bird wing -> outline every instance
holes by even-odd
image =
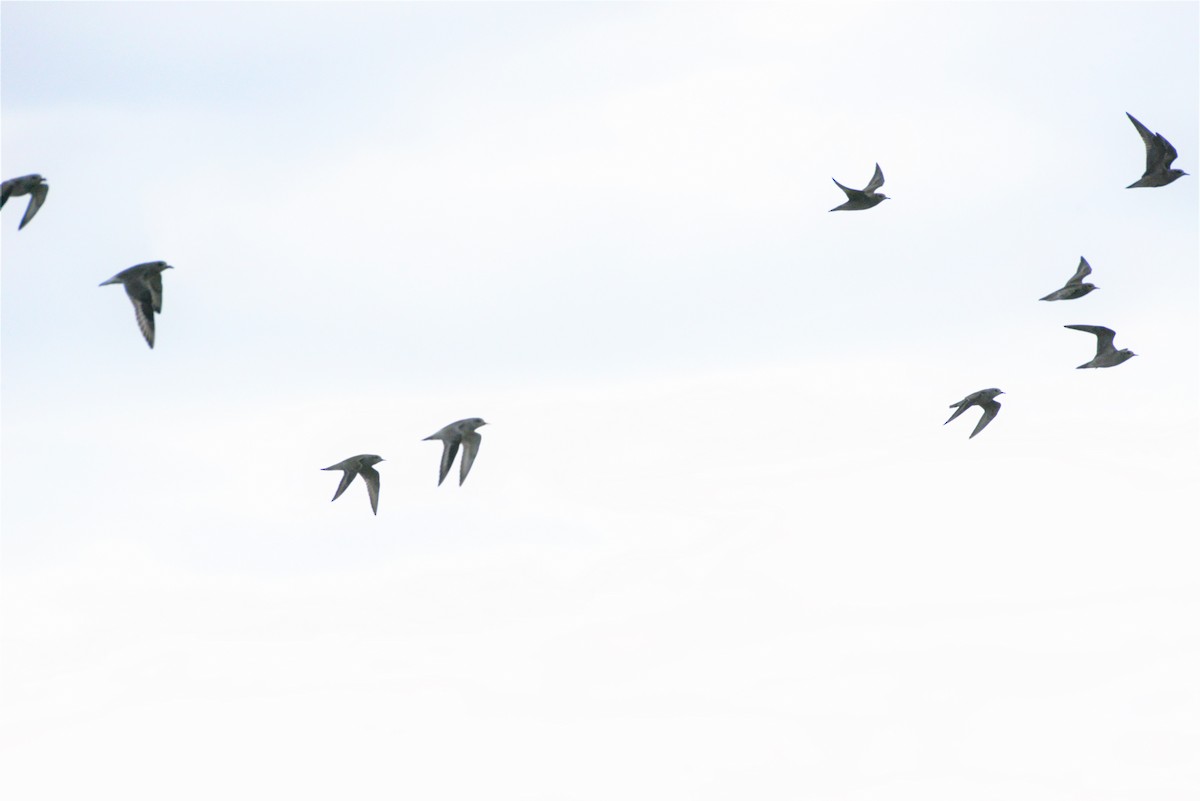
[[[2,208],[12,194],[15,188],[17,179],[11,179],[0,184],[0,208]]]
[[[973,403],[970,395],[958,402],[950,405],[950,408],[958,408],[943,425],[947,424],[963,413]]]
[[[149,287],[141,280],[131,278],[123,282],[127,294],[134,307],[138,325],[150,348],[154,348],[155,330],[154,311]]]
[[[1085,325],[1075,324],[1077,325],[1065,325],[1066,328],[1082,331],[1093,334],[1097,337],[1097,356],[1113,351],[1115,334],[1113,330],[1103,326]]]
[[[1170,166],[1178,156],[1176,149],[1160,134],[1156,134],[1156,139],[1160,148],[1159,155],[1161,167],[1165,170],[1170,168]]]
[[[360,468],[360,472],[367,486],[373,514],[377,514],[377,510],[379,494],[380,480],[379,474],[373,467],[364,465]]]
[[[837,186],[845,193],[850,200],[858,200],[865,199],[866,193],[860,190],[852,189],[843,185],[835,179],[832,179]]]
[[[444,448],[440,466],[439,478],[438,485],[440,486],[447,475],[459,448],[459,440],[455,439],[445,439],[443,443]]]
[[[334,466],[324,470],[342,469],[343,475],[335,494],[331,500],[335,501],[341,496],[351,483],[357,472],[355,468]]]
[[[1091,273],[1092,269],[1084,257],[1081,257],[1079,265],[1076,272],[1067,282],[1065,286],[1080,285],[1085,277]]]
[[[863,191],[865,193],[871,193],[880,188],[884,183],[884,177],[878,162],[875,166],[875,170],[872,178]]]
[[[1147,163],[1146,172],[1152,171],[1155,165],[1156,161],[1153,157],[1154,150],[1158,146],[1156,138],[1153,133],[1135,118],[1127,112],[1127,116],[1131,121],[1135,127],[1143,141],[1146,150],[1147,158]]]
[[[464,433],[462,440],[463,444],[463,455],[460,464],[460,485],[464,482],[469,472],[478,452],[481,442],[481,435],[476,432],[472,431],[468,433]]]
[[[161,271],[155,271],[147,274],[147,282],[154,311],[160,313],[162,309],[162,275]]]
[[[984,411],[980,419],[969,438],[973,438],[977,434],[981,432],[996,416],[1000,410],[1001,404],[994,400],[981,401],[977,403]]]
[[[46,184],[37,184],[31,191],[31,195],[29,203],[20,223],[18,230],[22,229],[28,222],[32,220],[44,202],[48,193],[49,186]]]

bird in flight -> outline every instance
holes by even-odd
[[[1073,299],[1082,297],[1098,287],[1090,283],[1083,283],[1083,279],[1091,273],[1092,269],[1085,258],[1081,257],[1076,273],[1069,279],[1063,287],[1039,299],[1043,301],[1053,301]]]
[[[949,406],[957,409],[943,425],[947,424],[963,413],[969,407],[975,405],[979,406],[983,409],[983,413],[976,426],[968,438],[972,438],[983,430],[997,415],[1001,407],[1000,403],[995,400],[996,395],[1005,394],[999,388],[988,388],[970,394],[960,401]]]
[[[121,283],[134,307],[139,327],[149,346],[153,350],[155,337],[155,313],[161,313],[162,305],[162,270],[174,268],[164,261],[155,261],[136,265],[120,272],[99,286]]]
[[[847,195],[848,201],[830,210],[830,211],[847,210],[862,210],[872,208],[889,197],[875,191],[884,184],[884,177],[878,164],[876,164],[875,171],[871,180],[863,190],[852,189],[841,184],[836,179],[832,180]]]
[[[1117,350],[1114,345],[1115,332],[1107,327],[1091,325],[1074,324],[1063,326],[1066,328],[1091,333],[1097,337],[1097,349],[1095,357],[1090,361],[1077,367],[1077,369],[1092,368],[1104,368],[1118,365],[1137,355],[1128,349]]]
[[[475,429],[487,423],[480,418],[468,418],[449,424],[422,441],[441,440],[443,444],[443,453],[440,466],[438,486],[442,484],[448,473],[461,443],[463,454],[460,463],[460,485],[464,482],[476,457],[482,439]]]
[[[343,476],[332,500],[336,501],[344,492],[351,483],[356,475],[361,475],[367,487],[373,514],[377,514],[377,509],[379,496],[380,478],[379,473],[371,466],[385,460],[376,455],[362,454],[350,458],[321,470],[328,471],[339,470],[343,471]]]
[[[30,195],[30,199],[26,210],[19,225],[18,230],[22,229],[31,221],[45,201],[49,187],[44,177],[39,174],[31,174],[4,181],[0,186],[0,209],[13,196]]]
[[[1142,178],[1125,188],[1150,187],[1160,187],[1169,184],[1188,173],[1169,167],[1178,155],[1176,149],[1159,133],[1153,133],[1135,118],[1127,112],[1127,116],[1136,128],[1144,143],[1146,152],[1146,168]]]

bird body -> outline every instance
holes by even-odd
[[[1169,167],[1178,155],[1176,149],[1159,133],[1153,133],[1135,118],[1127,112],[1127,116],[1135,127],[1142,139],[1146,150],[1146,168],[1142,178],[1125,188],[1160,187],[1169,184],[1188,173]]]
[[[343,471],[343,476],[332,500],[336,501],[344,492],[353,480],[356,475],[361,475],[367,487],[373,514],[377,514],[377,509],[379,496],[380,478],[379,473],[371,466],[385,460],[376,455],[366,454],[359,454],[322,470],[326,471],[339,470]]]
[[[174,268],[163,260],[139,264],[123,270],[99,286],[121,283],[134,307],[139,327],[150,348],[154,348],[155,334],[155,313],[161,313],[162,303],[162,270]]]
[[[1043,301],[1051,301],[1075,299],[1082,297],[1098,287],[1090,283],[1083,283],[1083,278],[1091,273],[1092,269],[1085,258],[1081,256],[1080,262],[1076,272],[1066,283],[1063,287],[1039,299]]]
[[[476,457],[482,439],[475,429],[487,423],[480,418],[468,418],[449,424],[422,441],[441,440],[443,444],[443,453],[440,467],[438,485],[441,485],[448,473],[461,444],[464,453],[460,463],[460,485],[464,482]]]
[[[11,196],[30,195],[30,199],[26,210],[19,225],[18,230],[22,229],[31,221],[45,201],[49,187],[44,177],[39,174],[31,174],[4,181],[0,186],[0,209]]]
[[[1104,368],[1118,365],[1137,355],[1128,349],[1117,350],[1114,345],[1115,332],[1107,327],[1092,325],[1073,324],[1063,326],[1066,328],[1091,333],[1097,337],[1097,349],[1096,356],[1090,361],[1077,367],[1076,369],[1093,368]]]
[[[1000,403],[995,400],[996,395],[1005,394],[997,388],[988,388],[970,394],[960,401],[949,406],[957,409],[943,425],[947,424],[963,413],[969,407],[975,405],[980,406],[983,410],[983,414],[969,437],[972,438],[983,430],[997,415],[1001,407]]]
[[[847,210],[863,210],[871,208],[889,198],[885,195],[875,191],[883,185],[884,177],[878,164],[876,164],[875,171],[871,180],[863,190],[852,189],[841,184],[836,179],[832,181],[847,195],[848,201],[830,210],[830,211]]]

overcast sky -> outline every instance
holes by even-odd
[[[27,198],[12,198],[2,212],[2,788],[11,799],[254,799],[924,801],[1193,801],[1200,786],[1200,589],[1197,585],[1200,464],[1199,6],[1195,3],[687,4],[2,3],[2,178],[41,172],[52,188],[37,218],[17,232]],[[130,264],[169,261],[155,349],[147,349],[121,287],[97,285]],[[478,415],[489,422],[469,480],[436,486],[440,444],[420,441],[449,422]],[[1171,139],[1189,175],[1164,188],[1125,190],[1144,171],[1144,148],[1125,112]],[[330,504],[339,476],[319,469],[361,452],[383,455],[378,517],[360,480]],[[1096,349],[1074,323],[1108,325],[1137,357],[1111,370],[1076,370]],[[1001,414],[973,440],[977,409],[943,427],[951,402],[991,386],[1003,389]],[[879,162],[891,199],[866,212],[827,213],[846,199],[830,179],[861,188]],[[1041,304],[1083,257],[1099,290],[1077,301]]]

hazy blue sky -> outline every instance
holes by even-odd
[[[2,244],[3,692],[0,787],[8,798],[78,800],[109,789],[128,801],[296,798],[464,800],[1193,801],[1200,786],[1199,618],[1200,332],[1200,5],[1195,3],[685,4],[2,3],[2,177],[42,172],[52,189],[38,217],[18,233],[25,197],[0,212]],[[96,285],[130,264],[169,261],[155,350],[147,349],[121,288]],[[490,421],[469,481],[436,486],[440,445],[420,438],[471,415]],[[1143,147],[1125,111],[1171,139],[1189,176],[1161,189],[1125,190],[1144,170]],[[378,517],[359,481],[331,504],[338,476],[319,469],[363,451],[384,456]],[[1108,324],[1138,357],[1114,369],[1080,371],[1096,342],[1066,323]],[[1005,389],[1000,416],[974,440],[975,410],[943,428],[950,402],[990,385]],[[845,198],[829,178],[863,187],[878,161],[891,199],[866,212],[828,214]],[[1084,255],[1100,290],[1074,302],[1042,303]]]

